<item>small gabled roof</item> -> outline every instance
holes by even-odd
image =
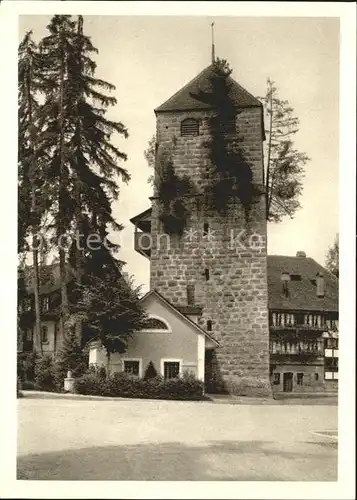
[[[151,207],[129,219],[131,223],[135,225],[136,224],[139,222],[144,221],[151,220],[151,213],[152,209]]]
[[[148,292],[142,297],[140,298],[140,302],[143,302],[147,298],[152,295],[156,297],[167,306],[175,311],[178,315],[192,326],[201,333],[205,335],[208,339],[218,346],[219,344],[217,341],[196,323],[189,318],[164,297],[155,289],[153,289]]]
[[[211,105],[202,102],[194,97],[192,97],[201,91],[208,92],[212,91],[211,78],[214,73],[214,65],[212,64],[207,67],[165,102],[155,109],[155,113],[158,113],[170,111],[179,111],[211,109]],[[232,78],[229,76],[226,81],[231,85],[229,94],[228,94],[237,108],[256,107],[262,107],[261,102],[246,90]]]
[[[327,270],[313,259],[305,256],[296,256],[268,255],[267,259],[268,269],[268,292],[269,310],[275,310],[300,311],[338,312],[339,284],[339,280]],[[314,283],[317,273],[323,274],[324,280],[324,297],[318,297],[316,291],[316,286]],[[288,273],[291,278],[288,284],[288,297],[283,294],[281,277],[283,273]],[[292,279],[293,276],[298,279]]]

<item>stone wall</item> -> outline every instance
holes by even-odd
[[[241,394],[266,394],[271,392],[269,380],[269,350],[266,241],[266,227],[263,196],[252,206],[248,224],[245,220],[243,207],[238,200],[230,206],[226,215],[208,209],[205,199],[197,197],[191,199],[191,213],[183,236],[160,237],[164,231],[159,219],[159,205],[155,198],[152,202],[151,288],[155,288],[172,303],[178,305],[187,305],[187,285],[194,286],[195,304],[204,307],[199,323],[205,329],[209,319],[212,323],[212,334],[220,344],[216,351],[216,380],[218,389]],[[159,113],[157,119],[157,161],[169,152],[172,158],[175,171],[178,175],[189,175],[199,191],[207,182],[207,170],[210,164],[208,150],[204,144],[210,137],[207,119],[210,112],[191,112]],[[251,163],[254,183],[259,184],[263,182],[261,114],[259,107],[242,110],[237,119],[237,126],[242,138],[247,160]],[[200,119],[200,135],[196,137],[180,137],[180,122],[187,117]],[[209,236],[203,234],[204,223],[209,223]]]

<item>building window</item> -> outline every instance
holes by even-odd
[[[187,285],[187,304],[190,305],[194,305],[195,299],[195,286],[194,284],[191,284]]]
[[[205,279],[207,282],[210,278],[210,275],[209,270],[207,267],[205,270]]]
[[[274,379],[273,381],[274,385],[279,385],[280,383],[280,373],[274,373]]]
[[[325,357],[325,369],[329,371],[338,371],[338,357]]]
[[[305,321],[305,317],[304,314],[299,313],[295,315],[295,321],[297,325],[303,325]]]
[[[181,123],[181,136],[198,136],[199,134],[199,124],[197,120],[192,118],[184,119]]]
[[[140,360],[124,360],[124,372],[130,375],[135,376],[140,376]]]
[[[209,233],[209,225],[208,223],[204,223],[203,230],[203,236],[207,236]]]
[[[42,326],[41,336],[42,340],[42,343],[48,343],[48,327],[46,326]]]
[[[302,373],[297,373],[297,385],[303,385],[303,380],[304,374]]]
[[[207,322],[207,331],[212,331],[212,322],[213,321],[209,320]]]
[[[150,330],[168,330],[168,326],[163,321],[158,318],[157,318],[152,317],[147,320],[145,330],[147,329]]]
[[[314,376],[315,381],[318,381],[319,379],[319,374],[317,373],[315,373]]]
[[[163,373],[165,379],[170,379],[179,377],[180,373],[180,362],[178,361],[164,361],[163,367],[164,367]]]
[[[334,338],[327,338],[329,339],[325,339],[325,348],[330,349],[338,349],[338,339]]]
[[[44,297],[42,300],[42,309],[45,313],[46,312],[49,310],[49,297]]]

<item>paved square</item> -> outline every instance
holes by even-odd
[[[337,406],[311,405],[245,405],[213,404],[208,402],[136,401],[98,401],[59,399],[18,399],[18,479],[47,480],[206,480],[337,481],[337,440],[323,432],[337,430]]]

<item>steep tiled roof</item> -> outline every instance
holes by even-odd
[[[213,64],[207,67],[193,79],[160,106],[155,109],[156,113],[168,111],[203,109],[210,109],[211,105],[203,103],[192,96],[192,94],[197,94],[201,91],[208,92],[212,90],[211,82],[210,78],[213,74]],[[242,87],[232,78],[230,76],[227,80],[231,85],[230,91],[229,95],[236,106],[241,108],[248,107],[262,107],[262,104],[253,96]]]
[[[268,258],[268,293],[269,309],[296,310],[327,311],[338,311],[338,279],[310,257],[298,257],[290,256],[270,255]],[[316,286],[313,281],[316,277],[317,273],[322,273],[324,277],[324,283],[325,293],[324,297],[318,297],[316,293]],[[281,276],[283,272],[292,275],[301,276],[300,280],[291,279],[288,284],[288,297],[282,293],[282,285]]]

